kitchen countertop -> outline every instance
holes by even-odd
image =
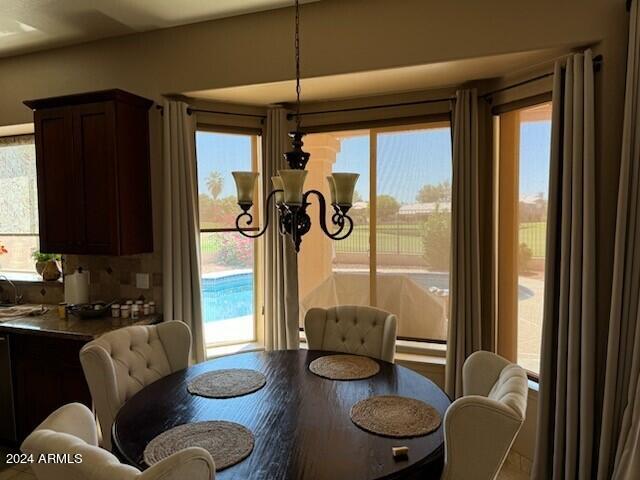
[[[45,314],[34,316],[17,316],[0,322],[0,333],[11,333],[35,335],[63,338],[76,339],[82,341],[90,341],[110,331],[133,325],[148,325],[159,323],[162,318],[161,314],[155,314],[147,316],[142,316],[136,320],[116,318],[109,316],[91,319],[81,319],[69,314],[66,319],[60,319],[57,310],[57,305],[44,305],[48,310]]]

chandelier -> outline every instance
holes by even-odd
[[[284,154],[289,169],[280,169],[277,176],[271,177],[274,189],[267,197],[265,203],[265,220],[263,229],[255,233],[249,233],[243,229],[252,224],[253,216],[249,211],[253,205],[253,197],[259,173],[248,171],[236,171],[232,172],[236,184],[238,204],[242,211],[236,218],[236,227],[243,236],[253,238],[261,237],[269,227],[270,208],[271,202],[275,200],[275,205],[278,212],[279,232],[290,237],[298,253],[302,238],[311,229],[311,219],[307,212],[310,197],[316,195],[319,206],[319,224],[326,236],[333,240],[341,240],[347,238],[352,232],[354,224],[348,213],[352,205],[354,190],[359,173],[335,173],[326,177],[330,192],[332,213],[330,221],[333,225],[333,232],[327,225],[327,208],[325,198],[320,191],[313,189],[304,192],[304,183],[308,172],[304,170],[310,158],[310,153],[303,151],[303,134],[300,129],[300,50],[299,27],[299,0],[295,0],[295,52],[296,74],[296,130],[290,133],[292,149]]]

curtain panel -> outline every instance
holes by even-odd
[[[452,399],[462,396],[462,369],[464,362],[469,355],[481,348],[481,318],[480,233],[479,210],[480,199],[478,137],[478,99],[476,89],[472,90],[459,90],[456,95],[453,123],[453,174],[452,197],[452,251],[450,289],[450,315],[448,329],[446,370],[445,377],[445,390]]]
[[[638,215],[640,208],[640,16],[637,0],[633,0],[631,8],[625,100],[620,177],[619,183],[612,292],[602,423],[599,454],[598,479],[631,479],[640,478],[640,330],[638,326],[640,319],[639,299],[640,295],[640,222]]]
[[[163,114],[163,315],[166,320],[181,320],[189,326],[192,334],[191,361],[200,362],[205,360],[206,355],[201,305],[199,222],[195,141],[195,119],[187,113],[187,104],[177,101],[165,100]]]
[[[299,349],[299,311],[297,261],[297,256],[291,238],[280,235],[278,227],[278,213],[273,203],[269,214],[272,220],[265,235],[264,275],[265,279],[265,310],[264,314],[265,330],[265,346],[267,350]],[[288,123],[286,111],[281,106],[268,109],[263,143],[262,192],[272,191],[271,177],[277,175],[280,168],[289,168],[285,165],[284,154],[289,146],[288,135]]]
[[[552,126],[545,282],[537,438],[532,479],[591,479],[595,463],[593,457],[594,437],[596,281],[595,226],[594,80],[592,53],[588,51],[568,57],[565,69],[558,61],[555,66],[552,105]]]

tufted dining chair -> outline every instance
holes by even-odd
[[[187,448],[172,455],[152,466],[143,473],[133,467],[122,464],[114,455],[98,446],[98,438],[96,424],[92,413],[85,405],[73,403],[64,406],[55,411],[26,438],[21,447],[22,453],[34,455],[34,462],[31,467],[38,480],[210,480],[215,478],[214,462],[209,452],[198,447]],[[36,461],[43,455],[49,454],[68,455],[67,461],[61,463]]]
[[[161,378],[188,366],[190,356],[191,334],[187,325],[179,321],[171,321],[149,326],[133,326],[120,329],[107,333],[85,345],[80,352],[80,360],[93,399],[102,433],[102,444],[104,448],[111,450],[111,428],[116,415],[123,404],[144,387]]]
[[[528,387],[528,379],[524,369],[491,352],[479,351],[469,356],[463,367],[463,397],[454,401],[446,412],[444,419],[445,453],[445,463],[442,480],[490,480],[496,478],[524,421],[527,403]]]
[[[377,358],[389,362],[394,363],[397,322],[395,315],[373,307],[344,305],[328,308],[312,308],[307,311],[304,323],[308,346],[309,350],[324,350],[349,353]]]

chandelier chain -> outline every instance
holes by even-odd
[[[299,0],[295,0],[295,51],[296,75],[296,94],[297,98],[296,107],[296,130],[299,131],[300,129],[300,96],[301,92],[300,75],[300,46],[299,23],[300,16],[299,7]]]

